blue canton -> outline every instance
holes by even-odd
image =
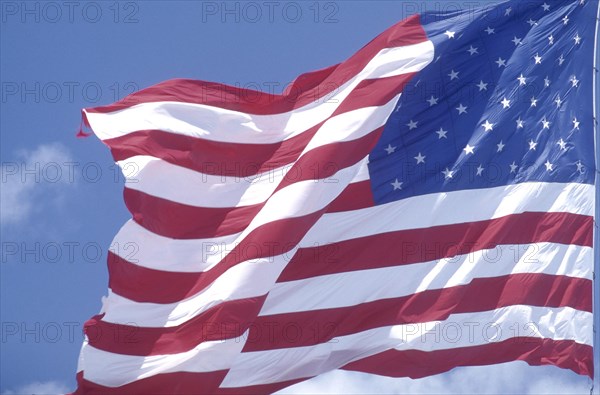
[[[375,201],[379,204],[418,195],[469,189],[487,188],[525,182],[574,182],[594,184],[594,167],[593,68],[596,3],[592,1],[516,1],[503,1],[482,9],[457,11],[451,14],[425,13],[421,15],[421,22],[435,49],[434,61],[414,77],[404,90],[378,144],[369,156],[369,168]]]

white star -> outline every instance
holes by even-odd
[[[581,41],[581,37],[578,34],[578,32],[574,38],[575,44],[578,45],[579,45]]]
[[[502,142],[504,141],[500,141],[498,145],[497,143],[497,152],[502,152],[505,146],[506,145]]]
[[[573,75],[569,81],[572,83],[572,87],[578,87],[579,80],[577,79],[575,75]]]
[[[456,72],[452,69],[449,75],[448,73],[448,77],[449,76],[451,81],[455,79],[458,79],[459,72]]]
[[[487,87],[488,83],[485,83],[481,80],[479,84],[477,86],[479,87],[479,91],[486,90],[487,90]]]
[[[384,150],[389,154],[387,155],[389,155],[395,152],[395,151],[397,147],[392,147],[390,143]]]
[[[526,85],[526,79],[523,75],[522,73],[517,79],[519,81],[519,85]]]
[[[548,78],[548,76],[546,76],[544,80],[544,85],[545,87],[549,87],[550,86],[550,82],[551,82]]]
[[[499,57],[497,61],[494,62],[497,63],[499,68],[503,66],[505,67],[507,66],[506,64],[506,60],[505,60],[500,57]]]
[[[467,50],[470,54],[471,56],[478,53],[478,48],[474,47],[471,45],[469,49]]]
[[[544,11],[549,11],[550,7],[551,6],[546,3],[545,2],[542,6]]]
[[[463,150],[464,152],[465,150],[465,155],[472,154],[474,154],[474,150],[475,146],[470,146],[468,143]]]
[[[508,100],[505,96],[504,98],[501,102],[501,105],[502,103],[504,109],[509,108],[510,106],[510,100]]]
[[[546,118],[542,119],[541,121],[543,125],[543,129],[549,129],[550,123]]]
[[[510,166],[510,173],[516,173],[516,171],[518,167],[515,162],[514,160],[512,163],[512,164],[508,165]]]
[[[430,106],[432,106],[438,104],[438,98],[436,98],[432,95],[430,99],[427,100],[428,103],[429,101]]]
[[[522,39],[518,38],[519,37],[514,36],[513,40],[511,40],[514,44],[515,46],[522,45]]]
[[[403,182],[398,182],[400,181],[396,178],[394,182],[390,183],[393,187],[393,190],[401,190]]]
[[[447,138],[446,134],[447,134],[448,131],[447,131],[442,128],[441,128],[437,131],[436,132],[438,135],[439,136],[438,139]]]
[[[562,53],[558,60],[559,64],[559,66],[563,66],[562,65],[565,61],[563,54]]]
[[[466,111],[468,107],[462,105],[462,103],[460,103],[458,108],[457,106],[456,110],[459,112],[459,116],[460,115],[464,113],[467,113],[467,111]]]
[[[574,126],[573,128],[579,130],[580,122],[576,119],[578,118],[574,118],[572,122],[573,122]]]
[[[531,27],[535,25],[537,25],[537,21],[534,20],[530,18],[527,22],[530,26]]]
[[[489,122],[489,120],[486,120],[486,122],[480,126],[483,126],[486,132],[489,131],[493,130],[493,126],[494,124]]]
[[[576,164],[577,168],[577,171],[581,174],[583,174],[583,169],[584,167],[582,163],[580,162],[582,161],[578,161]]]
[[[566,14],[563,19],[561,20],[563,20],[563,24],[566,25],[568,24],[569,20],[568,16]]]
[[[455,33],[454,31],[450,31],[448,30],[443,34],[447,35],[448,39],[453,38],[455,37]]]
[[[517,128],[523,128],[524,126],[524,122],[520,117],[519,120],[518,118],[516,122],[517,124]]]
[[[495,33],[495,29],[492,28],[488,26],[487,29],[484,30],[486,31],[488,35],[494,34]]]
[[[537,102],[538,100],[534,98],[536,97],[532,97],[531,100],[531,107],[537,107]]]
[[[423,156],[420,151],[418,154],[414,159],[416,159],[417,163],[415,164],[425,163],[425,160],[426,156]]]
[[[505,12],[505,16],[509,16],[512,11],[512,8],[510,7],[506,9]]]
[[[553,169],[553,164],[552,164],[547,160],[545,164],[544,164],[546,168],[547,171],[552,171]]]
[[[549,43],[549,45],[553,45],[554,43],[554,39],[553,35],[551,35],[548,37]]]
[[[561,138],[556,144],[560,146],[560,149],[566,151],[566,145],[567,143]]]
[[[409,127],[409,130],[412,130],[417,128],[417,124],[419,123],[412,120],[409,120],[411,121],[407,124],[405,125]]]
[[[560,105],[561,106],[563,101],[560,98],[560,96],[557,96],[557,100],[556,98],[554,102],[556,103],[558,109],[559,107],[560,109]]]
[[[444,175],[446,180],[447,179],[451,179],[453,177],[454,171],[450,170],[447,168],[442,172]]]
[[[538,53],[536,53],[535,57],[534,55],[535,63],[536,64],[541,64],[542,62],[542,57],[538,55],[540,54]]]
[[[480,163],[477,169],[476,168],[477,172],[476,176],[481,176],[484,169],[481,165]]]
[[[536,150],[536,147],[538,143],[537,143],[532,140],[530,140],[529,145],[529,150]]]

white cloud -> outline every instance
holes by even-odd
[[[47,395],[64,394],[69,392],[69,388],[65,384],[55,381],[48,381],[46,382],[34,382],[20,387],[15,390],[10,390],[2,393],[4,395]]]
[[[65,185],[72,185],[74,181],[73,177],[70,177],[68,163],[72,162],[71,154],[65,146],[59,143],[41,144],[33,150],[22,150],[17,152],[17,160],[3,162],[1,167],[0,210],[0,224],[5,225],[20,225],[27,221],[36,213],[49,208],[55,207],[63,201],[65,195],[64,190]]]
[[[394,378],[365,374],[356,372],[334,371],[295,385],[281,391],[277,394],[464,394],[589,394],[590,386],[590,380],[585,377],[577,375],[569,371],[550,366],[536,367],[529,366],[523,362],[517,361],[498,365],[475,367],[462,367],[443,374],[420,379]]]

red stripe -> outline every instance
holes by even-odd
[[[570,277],[528,273],[510,275],[492,278],[476,278],[469,284],[447,288],[423,291],[407,296],[378,300],[357,305],[337,308],[288,313],[258,317],[251,327],[245,347],[244,352],[308,346],[327,342],[334,338],[381,327],[413,323],[421,323],[448,319],[451,314],[455,314],[487,311],[514,305],[525,305],[545,307],[570,307],[588,312],[592,312],[592,284],[590,280]],[[340,288],[340,292],[349,292]]]
[[[407,73],[394,76],[362,80],[352,91],[349,95],[340,105],[332,115],[333,116],[366,107],[372,107],[385,105],[403,90],[405,86],[417,73]]]
[[[172,327],[140,327],[132,323],[128,325],[114,324],[102,320],[102,315],[93,317],[85,323],[84,329],[90,345],[98,349],[124,355],[134,355],[141,356],[175,354],[187,351],[206,341],[230,339],[242,336],[258,314],[266,298],[266,296],[223,302],[209,309],[181,325]]]
[[[425,291],[402,297],[377,300],[353,306],[257,317],[266,297],[244,299],[224,302],[176,327],[140,327],[133,325],[117,325],[102,321],[102,316],[95,317],[86,323],[85,329],[91,345],[105,351],[121,354],[140,356],[174,354],[188,351],[205,341],[240,337],[250,328],[244,352],[308,346],[327,342],[336,337],[387,326],[445,320],[452,314],[488,311],[512,305],[525,305],[545,307],[567,307],[592,312],[592,285],[590,280],[560,276],[527,273],[491,278],[479,278],[466,285]]]
[[[415,379],[446,372],[460,366],[485,366],[520,360],[532,366],[551,365],[593,378],[593,350],[591,346],[579,344],[570,340],[559,340],[532,338],[512,338],[505,341],[474,346],[424,352],[417,350],[388,350],[345,365],[342,369],[392,377],[409,377]],[[284,382],[245,387],[217,389],[228,371],[216,371],[218,372],[200,373],[180,372],[155,375],[126,385],[114,388],[101,386],[84,379],[81,371],[77,375],[78,387],[74,395],[119,395],[127,393],[144,394],[203,394],[207,393],[230,394],[257,394],[274,392],[310,378],[297,379]]]
[[[160,303],[157,299],[165,303],[177,302],[182,299],[181,295],[191,296],[196,294],[207,287],[227,270],[242,262],[285,254],[295,247],[306,232],[322,214],[323,210],[304,216],[273,221],[267,224],[260,226],[251,232],[224,257],[216,266],[205,272],[195,273],[180,273],[160,271],[141,267],[133,264],[109,252],[108,266],[111,289],[122,296],[129,297],[133,300]],[[158,297],[154,298],[151,294],[155,292]],[[186,274],[190,279],[182,280]],[[153,285],[158,285],[154,290]]]
[[[491,365],[520,360],[525,362],[532,366],[551,365],[571,370],[578,374],[593,377],[593,351],[591,346],[575,343],[574,341],[530,338],[512,338],[502,342],[476,346],[426,352],[415,350],[400,351],[396,350],[389,350],[348,364],[340,369],[355,371],[391,377],[403,377],[420,378],[446,372],[460,366],[478,366]],[[271,393],[312,378],[308,377],[289,381],[250,387],[221,389],[216,393],[233,394],[248,394]]]
[[[282,142],[267,144],[247,144],[215,141],[156,130],[148,130],[138,131],[119,137],[103,140],[110,148],[115,161],[120,161],[138,155],[147,155],[162,159],[170,163],[206,174],[226,176],[243,178],[273,170],[294,162],[314,135],[324,122],[323,121],[300,134]]]
[[[192,206],[163,199],[134,189],[124,188],[124,201],[134,220],[143,227],[156,234],[177,239],[200,239],[216,237],[234,234],[243,231],[266,203],[230,208],[219,208],[213,207],[209,208]]]
[[[200,332],[196,337],[202,338],[202,331],[214,323],[231,321],[234,325],[238,323],[243,324],[252,321],[262,306],[264,298],[256,298],[255,302],[250,299],[251,310],[244,301],[232,302],[233,309],[229,311],[227,302],[216,308],[204,313],[203,317],[175,328],[142,328],[135,325],[114,325],[101,321],[102,316],[94,317],[85,328],[90,331],[90,343],[110,352],[122,354],[151,353],[148,355],[175,353],[190,349],[189,345],[197,340],[191,336],[178,338],[177,331],[183,330],[187,335],[192,328]],[[305,216],[275,221],[254,230],[218,264],[207,272],[192,274],[196,279],[187,291],[191,295],[196,294],[208,286],[226,271],[239,263],[244,261],[284,254],[292,249],[322,214],[322,210]],[[129,289],[133,292],[144,292],[137,287],[135,278],[124,278],[112,270],[125,260],[120,259],[116,262],[112,262],[115,258],[113,254],[113,258],[109,260],[109,272],[111,287]],[[131,337],[140,336],[140,342],[128,341],[116,342],[109,335],[115,333],[126,333]],[[158,289],[167,286],[165,272],[154,271],[151,275],[159,275],[160,277],[146,278],[147,281],[156,281],[161,283]],[[157,348],[153,343],[144,344],[152,339],[161,339],[167,336]],[[133,265],[121,272],[129,270],[130,274],[137,272]],[[169,283],[168,286],[181,287],[179,283]],[[149,274],[150,268],[141,271]]]
[[[416,44],[427,41],[427,36],[420,23],[419,15],[415,15],[396,24],[384,32],[343,63],[326,69],[301,75],[287,90],[286,94],[276,95],[204,81],[177,79],[164,82],[130,95],[122,100],[111,105],[87,109],[88,112],[106,113],[121,110],[141,103],[169,101],[204,104],[247,113],[267,115],[291,111],[327,96],[359,73],[372,58],[382,49]]]
[[[295,255],[279,277],[278,282],[290,281],[322,275],[351,271],[415,263],[455,256],[483,249],[490,249],[502,244],[527,244],[535,242],[549,242],[587,246],[592,247],[593,217],[568,213],[525,212],[494,219],[468,223],[446,225],[427,228],[404,230],[373,235],[299,250]]]
[[[294,162],[299,156],[312,138],[325,121],[323,121],[304,132],[287,140],[270,144],[246,144],[214,141],[155,130],[138,131],[104,141],[110,148],[116,162],[138,155],[148,155],[162,159],[170,163],[197,171],[205,174],[238,177],[242,178],[274,170]],[[332,115],[333,116],[359,108],[384,105],[401,91],[415,73],[364,81],[356,87]]]
[[[176,303],[193,295],[192,291],[199,287],[204,288],[217,277],[207,274],[211,271],[205,272],[182,272],[162,271],[148,268],[132,263],[108,250],[108,257],[107,261],[109,276],[109,288],[115,293],[131,300],[144,303]]]
[[[248,226],[255,216],[264,206],[266,202],[250,206],[227,208],[207,208],[187,205],[156,197],[133,189],[125,188],[124,197],[126,205],[136,222],[153,233],[172,238],[181,239],[199,239],[230,235],[243,231]],[[356,140],[333,143],[315,148],[304,155],[293,165],[276,189],[273,194],[286,186],[305,180],[321,179],[325,182],[340,182],[330,177],[337,172],[356,163],[367,155],[376,143],[383,129],[381,127]],[[337,158],[336,162],[330,159]]]
[[[224,370],[205,373],[185,372],[165,373],[142,379],[120,387],[110,387],[102,386],[84,379],[81,371],[77,373],[78,388],[72,395],[117,395],[130,394],[163,395],[183,394],[188,395],[215,394],[225,395],[258,394],[270,394],[307,379],[299,379],[276,383],[258,385],[234,388],[218,388],[228,371]]]
[[[415,350],[400,351],[396,350],[390,350],[348,364],[342,369],[382,375],[392,377],[401,377],[420,378],[445,372],[460,366],[480,366],[496,364],[519,360],[524,361],[533,366],[546,365],[554,365],[560,368],[569,369],[578,374],[593,377],[593,351],[591,346],[579,344],[570,340],[559,340],[532,338],[514,338],[499,342],[482,345],[427,352]]]
[[[341,369],[393,377],[409,377],[415,379],[446,372],[460,366],[485,366],[520,360],[532,366],[551,365],[570,370],[578,374],[593,377],[593,348],[570,340],[559,340],[532,338],[512,338],[501,342],[475,346],[432,351],[408,350],[404,351],[390,350],[347,364]],[[127,393],[144,394],[202,394],[207,393],[230,394],[257,394],[274,392],[310,378],[297,379],[284,382],[245,387],[217,389],[228,371],[216,371],[218,372],[200,373],[180,372],[155,375],[126,385],[114,388],[102,386],[84,379],[81,371],[77,375],[78,387],[74,395],[119,395]]]
[[[78,372],[77,377],[78,389],[72,394],[77,395],[108,395],[141,394],[164,395],[181,394],[194,395],[215,393],[226,375],[228,370],[203,373],[191,372],[184,372],[164,373],[141,379],[125,385],[117,387],[109,387],[100,385],[85,379],[83,372]]]
[[[351,240],[323,246],[300,248],[280,276],[278,282],[312,277],[318,275],[415,263],[463,254],[499,245],[550,242],[591,246],[592,222],[591,217],[565,213],[524,213],[472,224],[467,223],[389,233],[387,238],[380,242],[382,235]],[[138,302],[173,303],[191,296],[203,289],[217,277],[210,272],[198,273],[160,271],[139,266],[110,253],[108,264],[111,289],[117,294]],[[256,238],[256,245],[267,247],[264,240],[278,240],[287,234],[265,231],[265,239]],[[248,253],[256,249],[242,246],[234,252],[242,260],[254,259]],[[508,231],[493,231],[503,225],[508,226]],[[259,256],[271,256],[268,251],[262,251]],[[489,237],[495,244],[490,244]]]
[[[384,129],[384,125],[360,138],[355,140],[330,143],[326,145],[315,148],[302,156],[290,169],[283,178],[277,187],[274,193],[288,186],[301,181],[316,180],[323,180],[322,183],[337,183],[340,181],[333,177],[336,173],[357,163],[368,155],[374,147],[379,139]]]
[[[349,184],[347,188],[329,205],[327,212],[330,213],[356,210],[374,206],[375,204],[371,187],[371,183],[369,179],[364,181]]]

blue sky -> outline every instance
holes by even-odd
[[[369,1],[324,2],[215,2],[175,1],[73,2],[1,1],[0,62],[1,77],[0,150],[2,164],[1,203],[2,260],[0,267],[0,319],[2,327],[0,345],[0,394],[74,390],[77,358],[82,339],[81,331],[84,321],[98,312],[107,288],[106,251],[120,226],[130,217],[122,201],[123,182],[106,148],[97,138],[77,139],[81,108],[108,104],[136,90],[170,78],[189,78],[216,81],[248,88],[279,92],[300,73],[329,66],[345,59],[386,28],[415,11],[430,9],[449,10],[478,2]],[[428,393],[494,393],[589,392],[589,379],[551,367],[532,368],[517,362],[494,367],[460,368],[446,374],[420,380],[382,378],[353,373],[335,372],[299,385],[285,392]]]

